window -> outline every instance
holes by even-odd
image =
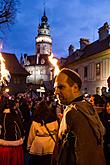
[[[88,70],[87,72],[87,67],[88,66],[84,67],[84,77],[87,78],[87,74]]]
[[[16,84],[16,78],[13,78],[13,83]]]
[[[100,74],[100,63],[97,63],[96,66],[96,76],[99,76]]]
[[[43,69],[41,69],[40,72],[41,75],[45,74],[45,70]]]
[[[17,78],[17,84],[20,84],[20,80],[21,79]]]
[[[84,89],[84,93],[87,94],[87,90],[88,91],[86,86]]]
[[[29,72],[32,76],[33,72],[33,71],[29,71]]]
[[[13,83],[16,84],[20,84],[20,79],[15,77],[13,79]]]

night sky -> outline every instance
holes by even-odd
[[[98,39],[98,29],[106,22],[110,23],[110,0],[49,0],[45,1],[45,7],[46,15],[48,18],[48,24],[50,25],[51,31],[51,36],[53,40],[53,46],[52,48],[54,53],[56,57],[66,57],[68,54],[68,48],[70,44],[74,45],[75,49],[79,49],[79,42],[80,38],[87,38],[92,42]],[[9,30],[4,31],[4,33],[0,34],[0,35],[3,40],[3,49],[2,51],[9,53],[15,53],[19,59],[20,55],[26,53],[29,55],[34,55],[35,53],[35,38],[37,35],[38,24],[41,22],[41,17],[43,16],[44,8],[44,0],[20,0],[21,4],[19,6],[19,11],[17,14],[16,20],[15,24],[11,26]]]

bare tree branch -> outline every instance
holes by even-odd
[[[17,13],[17,9],[19,2],[19,0],[0,0],[0,30],[4,28],[4,26],[8,26],[14,23],[15,23],[16,13]]]

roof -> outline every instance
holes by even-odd
[[[36,55],[30,55],[26,57],[28,58],[27,59],[30,63],[30,65],[36,65]]]
[[[110,34],[107,38],[100,41],[101,40],[98,40],[85,47],[84,53],[82,57],[86,57],[96,54],[105,50],[109,48],[110,48]]]
[[[110,35],[108,35],[108,37],[102,40],[97,40],[94,42],[88,45],[83,49],[77,49],[77,50],[73,52],[73,54],[67,57],[65,62],[64,65],[67,65],[79,60],[86,58],[101,52],[105,50],[110,49]]]
[[[29,72],[26,71],[25,68],[23,68],[21,64],[19,62],[15,54],[8,53],[2,52],[2,55],[5,61],[5,64],[6,68],[10,73],[11,74],[18,74],[25,75],[29,75]]]
[[[36,64],[37,59],[37,55],[27,55],[27,61],[29,61],[30,65],[29,63],[30,66],[43,65],[49,65],[50,63],[48,59],[48,55],[46,54],[42,54],[41,56],[40,54],[39,60],[39,64]],[[41,64],[41,59],[44,58],[45,58],[45,64]]]

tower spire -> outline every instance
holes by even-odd
[[[45,5],[46,7],[45,3],[46,5],[45,0],[43,4],[44,6],[44,12],[41,20],[43,24],[47,24],[48,19],[46,15],[46,11],[45,7],[46,9]]]
[[[44,0],[44,4],[43,2],[44,8],[44,16],[46,16],[46,14],[45,10],[46,4],[45,0]]]
[[[52,41],[50,33],[50,27],[48,23],[48,19],[46,15],[45,8],[45,7],[44,5],[44,10],[43,15],[41,19],[41,22],[38,27],[38,33],[36,39],[36,46],[37,50],[36,48],[37,56],[40,52],[40,57],[45,54],[47,56],[48,54],[49,56],[52,51]],[[43,4],[45,5],[45,3]]]

